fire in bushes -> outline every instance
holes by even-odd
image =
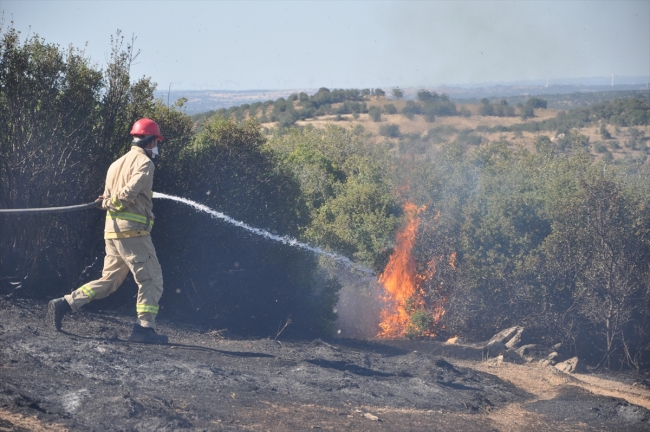
[[[424,288],[427,283],[432,281],[440,264],[446,264],[455,269],[456,254],[452,253],[446,260],[444,256],[435,256],[424,265],[419,265],[414,258],[413,251],[416,244],[417,235],[420,224],[420,213],[426,210],[425,206],[419,207],[411,203],[406,203],[403,208],[407,217],[407,222],[403,229],[397,234],[395,247],[384,270],[379,278],[381,287],[379,296],[384,305],[380,313],[380,330],[377,337],[386,338],[414,337],[419,336],[434,337],[444,315],[446,298],[442,296],[435,296],[439,299],[433,302],[427,295]],[[434,223],[438,218],[439,214],[434,219]]]

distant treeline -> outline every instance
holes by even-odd
[[[277,122],[279,128],[291,127],[297,121],[333,114],[341,121],[341,115],[352,114],[355,119],[361,114],[369,114],[373,121],[382,121],[382,114],[401,114],[410,119],[417,115],[423,116],[428,122],[434,122],[437,116],[471,116],[471,112],[465,108],[457,109],[456,104],[445,94],[440,95],[425,89],[419,90],[415,101],[407,101],[403,109],[397,109],[393,103],[384,104],[383,108],[369,105],[373,97],[385,97],[385,92],[380,89],[334,89],[321,88],[318,92],[310,96],[303,92],[273,101],[260,102],[235,106],[191,116],[198,123],[215,115],[240,121],[255,117],[261,124]],[[532,132],[556,130],[560,133],[566,133],[569,129],[587,126],[591,123],[600,122],[621,126],[637,126],[649,124],[648,103],[650,91],[619,91],[618,92],[578,93],[564,95],[524,96],[504,98],[465,99],[457,101],[478,104],[476,115],[487,116],[533,118],[537,109],[568,107],[573,109],[561,112],[555,119],[509,127],[496,126],[489,132],[527,131]],[[403,93],[398,87],[391,92],[394,99],[402,99]],[[343,104],[333,109],[332,104]]]
[[[331,114],[353,114],[368,113],[367,102],[373,96],[384,96],[385,92],[380,89],[338,89],[330,90],[323,87],[311,96],[303,92],[290,95],[287,99],[279,98],[274,101],[259,102],[225,108],[193,116],[197,121],[217,115],[225,119],[233,118],[237,121],[255,117],[260,123],[277,122],[280,128],[291,126],[298,120],[304,120],[319,116]],[[332,104],[343,103],[342,107],[332,110]]]
[[[570,109],[580,107],[585,107],[601,103],[608,102],[615,99],[625,99],[639,96],[643,97],[650,94],[650,90],[629,90],[625,91],[619,91],[579,92],[564,94],[542,94],[533,96],[547,101],[547,108],[552,109]],[[497,96],[487,98],[493,103],[497,103],[504,99],[510,106],[516,106],[519,104],[526,104],[527,100],[532,97],[528,95],[522,95],[518,96],[498,97]],[[482,100],[478,98],[461,98],[452,100],[459,104],[479,104]]]
[[[580,107],[565,111],[560,111],[555,118],[534,122],[529,122],[508,126],[496,126],[485,130],[492,132],[507,132],[526,131],[531,132],[554,131],[558,133],[567,133],[572,129],[588,127],[604,123],[621,127],[646,126],[650,124],[650,93],[604,102],[585,107]]]
[[[256,118],[259,123],[277,122],[278,128],[282,129],[294,125],[296,121],[308,119],[326,115],[336,115],[339,120],[342,115],[351,114],[354,118],[358,118],[360,114],[369,114],[373,121],[381,121],[381,114],[397,114],[398,111],[394,104],[386,104],[383,109],[376,106],[370,107],[368,105],[372,98],[385,98],[385,92],[381,89],[334,89],[320,88],[315,94],[310,96],[303,92],[273,101],[259,102],[252,104],[246,104],[195,115],[191,118],[199,122],[216,115],[226,119],[234,118],[237,122],[250,118]],[[416,115],[423,115],[428,121],[433,122],[436,116],[470,115],[469,111],[464,110],[458,111],[455,105],[446,94],[441,95],[425,90],[420,90],[417,97],[417,101],[407,101],[406,105],[400,112],[408,118],[412,118]],[[392,90],[394,97],[401,100],[403,93],[397,88]],[[337,107],[332,106],[339,103]]]
[[[275,123],[280,130],[295,125],[296,121],[309,119],[327,115],[336,115],[336,120],[342,120],[342,115],[350,114],[356,119],[361,114],[368,114],[373,121],[378,122],[382,121],[382,114],[401,114],[411,120],[417,115],[423,116],[427,122],[434,122],[436,117],[457,116],[469,117],[472,113],[464,107],[459,110],[446,94],[440,94],[423,89],[418,91],[416,100],[408,100],[400,110],[392,103],[382,104],[383,107],[369,105],[373,98],[384,98],[385,92],[381,89],[346,89],[334,89],[320,88],[318,92],[310,96],[303,92],[273,101],[259,102],[214,110],[192,116],[198,124],[214,116],[241,122],[254,117],[260,124]],[[477,115],[506,117],[519,116],[525,119],[534,116],[534,109],[547,107],[546,100],[535,97],[529,99],[523,104],[519,103],[516,107],[509,106],[505,98],[492,105],[489,99],[481,99]],[[392,90],[394,100],[403,99],[403,93],[398,87]]]

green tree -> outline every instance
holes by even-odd
[[[602,123],[599,130],[600,134],[603,139],[611,139],[612,137],[610,133],[607,129],[605,124],[603,123]]]
[[[316,210],[312,224],[305,232],[306,237],[317,244],[326,245],[335,250],[369,265],[374,265],[381,251],[387,247],[390,240],[383,234],[394,232],[397,220],[395,215],[397,211],[390,195],[374,184],[361,182],[356,179],[352,179],[347,181],[344,187],[330,200]]]
[[[21,40],[20,33],[10,26],[0,37],[0,206],[7,208],[32,208],[71,205],[90,201],[102,192],[106,165],[128,146],[131,119],[150,107],[148,80],[144,79],[131,85],[128,68],[136,55],[130,45],[123,48],[123,38],[118,34],[114,39],[109,63],[104,72],[97,70],[81,51],[71,48],[64,51],[56,45],[47,43],[37,35]],[[98,211],[72,214],[0,218],[0,287],[10,292],[17,287],[29,295],[62,293],[75,284],[83,266],[89,264],[86,254],[96,254],[101,248],[101,216]]]
[[[384,112],[387,114],[397,114],[397,109],[394,104],[390,103],[392,104],[386,104],[384,107]]]
[[[287,167],[300,182],[303,194],[313,222],[304,231],[305,239],[357,259],[368,265],[375,265],[392,241],[399,211],[391,193],[389,161],[386,155],[366,142],[361,128],[349,130],[329,125],[324,131],[309,128],[275,135],[268,146],[281,157]]]
[[[369,115],[373,122],[381,122],[381,112],[380,108],[376,107],[371,107],[368,112]]]
[[[577,315],[585,320],[576,341],[577,347],[584,355],[598,353],[593,362],[613,368],[625,360],[637,365],[650,348],[647,319],[650,294],[648,290],[648,222],[645,210],[646,200],[624,184],[616,171],[604,170],[602,166],[590,166],[584,161],[580,172],[566,172],[554,178],[549,189],[551,196],[549,211],[554,221],[553,233],[545,240],[542,250],[548,263],[545,284],[553,291],[571,293],[565,307],[570,314]]]
[[[417,92],[417,99],[422,102],[425,102],[430,100],[433,99],[435,100],[438,96],[435,92],[431,92],[425,89],[422,89]]]
[[[409,119],[413,119],[415,115],[422,114],[422,108],[420,104],[418,104],[413,101],[407,101],[405,106],[402,110],[402,114],[405,116]]]
[[[400,133],[399,126],[395,124],[392,123],[388,123],[390,124],[381,125],[379,131],[379,135],[392,138],[396,138],[400,136]]]
[[[532,97],[526,101],[526,106],[533,108],[533,109],[538,108],[546,109],[547,107],[547,100],[535,97]]]
[[[478,108],[477,113],[482,116],[489,116],[493,115],[493,107],[490,103],[489,99],[485,98],[481,99],[480,104]]]
[[[535,298],[534,286],[528,286],[527,261],[550,232],[551,225],[544,217],[542,200],[537,185],[539,181],[531,170],[535,165],[535,158],[525,151],[513,152],[502,143],[479,148],[474,154],[473,164],[481,170],[476,192],[466,203],[460,237],[461,241],[459,253],[463,256],[463,280],[468,285],[470,302],[482,304],[481,313],[469,318],[466,325],[476,326],[485,332],[482,336],[516,322],[535,326],[535,315],[532,311],[532,304],[523,299]]]
[[[520,106],[520,116],[522,120],[527,120],[525,119],[531,118],[535,116],[534,111],[534,107],[530,105]]]

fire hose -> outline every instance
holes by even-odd
[[[290,237],[276,235],[233,219],[225,214],[211,209],[206,206],[194,201],[157,192],[154,192],[153,198],[158,198],[169,199],[189,205],[197,210],[208,213],[213,217],[223,220],[228,223],[244,229],[257,235],[260,235],[270,240],[277,241],[290,246],[304,249],[322,255],[329,257],[352,268],[354,268],[374,277],[376,276],[373,271],[353,262],[345,256],[303,243]],[[5,214],[19,214],[42,213],[67,212],[88,209],[99,206],[102,201],[96,201],[91,203],[64,207],[37,208],[31,209],[0,209],[0,215]]]
[[[77,205],[60,207],[35,208],[23,209],[0,209],[0,214],[22,214],[45,213],[56,213],[78,211],[93,208],[99,206],[101,203],[101,201],[96,201],[91,203]]]

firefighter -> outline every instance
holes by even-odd
[[[101,208],[107,210],[104,236],[105,240],[106,254],[101,278],[87,283],[68,295],[51,301],[48,306],[49,321],[53,324],[57,331],[61,330],[64,316],[90,302],[106,297],[118,289],[130,271],[133,275],[138,287],[136,306],[137,319],[129,340],[144,343],[165,344],[169,341],[166,335],[157,334],[155,319],[159,309],[159,301],[163,292],[163,282],[162,273],[150,235],[154,222],[152,208],[154,165],[152,159],[158,155],[157,143],[163,140],[158,124],[150,119],[144,118],[135,122],[130,133],[133,137],[132,147],[129,152],[114,162],[108,169],[104,194],[97,199],[101,202]]]

